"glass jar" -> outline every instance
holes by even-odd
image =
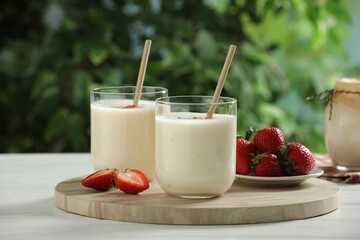
[[[354,79],[344,78],[336,82],[335,88],[329,97],[329,101],[325,111],[324,120],[324,134],[327,150],[335,166],[340,170],[360,170],[360,79]]]

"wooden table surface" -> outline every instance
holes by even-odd
[[[268,239],[360,239],[360,184],[338,185],[341,189],[340,198],[340,207],[331,213],[316,217],[303,220],[258,224],[230,225],[208,225],[202,226],[145,224],[103,220],[76,215],[58,209],[54,203],[54,189],[57,184],[67,179],[88,174],[93,171],[89,154],[0,154],[0,240],[25,239],[125,239]]]

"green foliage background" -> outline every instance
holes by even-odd
[[[349,65],[343,45],[350,19],[341,1],[337,0],[179,0],[118,1],[112,0],[65,0],[61,1],[49,0],[25,1],[14,0],[0,2],[0,124],[1,128],[0,143],[0,152],[89,152],[90,133],[89,128],[89,92],[93,87],[115,85],[134,85],[137,77],[144,40],[148,38],[153,40],[146,78],[146,84],[167,87],[171,95],[186,94],[212,94],[230,43],[238,46],[222,95],[238,98],[238,130],[240,135],[250,125],[256,128],[276,126],[282,129],[287,140],[304,142],[312,151],[324,152],[322,121],[324,105],[305,101],[306,97],[333,87],[336,78],[344,76],[356,76],[360,71],[359,66]]]

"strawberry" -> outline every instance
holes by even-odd
[[[252,157],[255,156],[256,150],[254,144],[251,142],[249,140],[253,132],[253,129],[251,127],[247,130],[245,138],[239,137],[236,138],[236,173],[239,174],[248,175],[250,171],[250,162]]]
[[[112,178],[116,175],[117,171],[116,169],[104,169],[95,172],[91,174],[85,178],[81,181],[81,184],[86,187],[101,191],[106,191],[112,188],[113,187],[112,182]]]
[[[125,169],[125,173],[119,173],[114,177],[113,181],[114,187],[116,187],[120,190],[126,193],[132,194],[136,194],[145,190],[149,188],[149,183],[147,178],[145,174],[139,170]]]
[[[257,155],[252,159],[251,163],[251,167],[254,175],[257,176],[283,176],[284,174],[279,160],[277,156],[271,153],[262,153]]]
[[[123,107],[125,109],[137,108],[135,107],[137,106],[132,105],[128,105]]]
[[[269,128],[264,128],[256,132],[255,136],[254,134],[253,142],[257,150],[261,151],[259,152],[264,152],[275,153],[281,149],[284,146],[285,142],[283,135],[280,129],[273,127]]]
[[[282,166],[286,173],[290,175],[305,175],[309,173],[315,166],[315,158],[311,151],[303,145],[299,143],[295,142],[291,142],[285,147],[281,150]]]

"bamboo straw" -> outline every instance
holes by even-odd
[[[213,118],[212,117],[216,108],[216,106],[219,100],[220,96],[222,90],[227,76],[232,60],[235,53],[236,47],[235,45],[230,45],[227,56],[220,75],[212,100],[211,105],[206,116],[206,120],[207,119]]]
[[[145,43],[143,52],[142,57],[140,68],[139,70],[137,82],[135,92],[133,104],[133,106],[137,106],[141,95],[143,83],[144,82],[145,74],[147,66],[148,59],[151,46],[151,40],[146,40]]]

